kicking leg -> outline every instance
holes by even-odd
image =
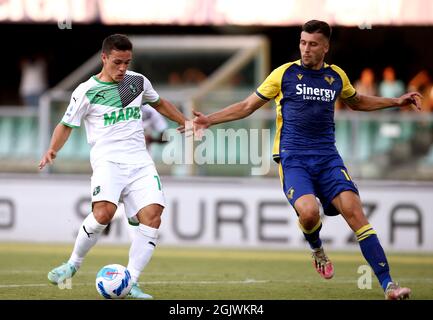
[[[146,294],[141,291],[138,286],[138,279],[142,271],[150,261],[157,243],[158,229],[161,223],[161,218],[163,207],[158,204],[151,204],[138,211],[137,218],[139,222],[138,230],[132,242],[129,253],[129,262],[127,268],[130,272],[132,281],[134,284],[129,296],[133,298],[151,299],[153,297]]]

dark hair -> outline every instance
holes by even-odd
[[[105,54],[109,54],[113,50],[128,51],[132,51],[132,47],[133,47],[131,42],[127,36],[122,34],[114,34],[105,38],[102,44],[102,50]]]
[[[332,32],[332,30],[328,23],[324,22],[325,21],[314,20],[310,20],[303,25],[302,30],[308,33],[320,33],[324,35],[328,40],[330,40]]]

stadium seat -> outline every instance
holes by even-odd
[[[429,150],[428,154],[422,159],[422,164],[427,165],[433,165],[433,145],[432,145]]]
[[[367,160],[371,157],[373,149],[373,143],[375,138],[375,134],[377,131],[377,123],[369,121],[359,121],[358,134],[357,132],[358,142],[358,160],[363,161]]]
[[[401,132],[401,139],[403,139],[405,141],[409,140],[413,135],[415,131],[416,127],[416,124],[412,121],[406,121],[402,120],[401,124],[400,122]]]
[[[336,120],[335,129],[336,146],[340,154],[343,158],[344,159],[348,157],[350,153],[350,146],[351,142],[350,137],[351,137],[350,130],[350,121],[348,120]]]
[[[24,157],[33,158],[37,157],[39,153],[38,146],[38,136],[37,119],[34,117],[23,117],[15,119],[14,138],[14,145],[10,153],[17,157],[23,158]]]
[[[6,156],[11,154],[12,148],[13,136],[14,118],[12,117],[0,117],[0,138],[1,136],[0,143],[0,156]]]

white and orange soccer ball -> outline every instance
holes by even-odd
[[[128,270],[123,266],[119,264],[111,264],[105,266],[101,268],[96,277],[96,288],[99,294],[103,297],[107,299],[120,299],[125,297],[130,291],[132,287],[132,283],[131,276]]]

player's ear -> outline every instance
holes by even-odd
[[[104,64],[105,64],[108,58],[107,54],[104,52],[102,52],[101,55],[101,59],[103,63]]]
[[[324,46],[325,54],[328,53],[329,49],[329,41],[326,41]]]

